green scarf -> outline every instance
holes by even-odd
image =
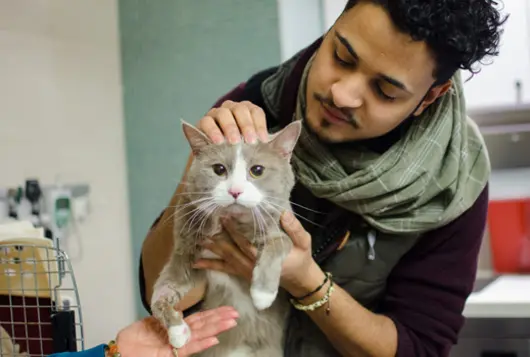
[[[489,178],[490,166],[486,148],[477,126],[467,117],[460,74],[456,73],[452,80],[452,88],[415,119],[404,136],[383,154],[377,154],[364,148],[331,149],[321,142],[311,133],[304,129],[293,154],[292,161],[298,180],[316,196],[327,199],[344,208],[362,216],[368,223],[381,232],[396,234],[420,234],[446,225],[472,206],[484,188]],[[285,76],[295,61],[294,57],[282,66],[276,75],[263,84],[262,89],[266,102],[274,109],[278,109],[278,93],[285,81]],[[311,59],[306,66],[299,89],[296,112],[294,118],[304,120],[306,91],[305,85]]]

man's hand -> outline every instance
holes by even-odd
[[[300,297],[313,290],[321,284],[325,278],[325,275],[313,258],[311,248],[311,236],[303,227],[299,220],[290,212],[285,212],[281,217],[281,226],[293,241],[293,248],[283,265],[281,285],[285,290],[295,297]]]
[[[299,296],[311,291],[321,284],[325,276],[311,256],[311,238],[299,221],[291,212],[285,212],[281,218],[281,226],[293,241],[293,248],[285,260],[283,265],[280,285],[292,295]],[[216,240],[203,246],[220,257],[220,259],[199,259],[194,266],[195,268],[221,271],[228,274],[240,276],[250,282],[252,278],[252,274],[256,261],[256,248],[252,246],[246,238],[236,231],[229,220],[224,225],[225,229],[232,239],[232,242]]]
[[[230,241],[215,239],[202,245],[203,248],[209,250],[221,258],[219,259],[200,259],[193,264],[193,268],[202,269],[215,270],[238,276],[250,282],[252,279],[252,274],[256,261],[257,253],[256,248],[251,245],[250,242],[235,229],[233,223],[229,220],[223,220],[223,225],[224,229],[232,239]]]
[[[122,357],[142,357],[146,356],[157,357],[174,357],[173,353],[167,337],[167,333],[157,320],[152,316],[136,322],[128,326],[119,332],[116,341]],[[178,350],[178,357],[186,357],[207,349],[219,343],[215,336],[236,326],[237,311],[230,307],[222,307],[214,309],[196,313],[189,316],[185,320],[191,330],[191,340],[184,346]]]
[[[254,143],[258,138],[263,142],[268,142],[268,135],[265,114],[261,108],[247,101],[242,102],[224,101],[220,107],[211,109],[198,123],[198,128],[201,130],[216,144],[224,142],[225,138],[232,144],[238,143],[243,135],[245,142]]]

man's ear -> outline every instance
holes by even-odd
[[[444,83],[431,88],[425,97],[423,101],[416,110],[413,115],[418,116],[422,114],[435,100],[447,93],[447,91],[451,88],[452,84],[452,80],[449,80]]]

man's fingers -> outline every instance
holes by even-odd
[[[255,262],[245,255],[236,245],[230,242],[224,241],[219,242],[214,245],[218,245],[222,252],[222,256],[225,257],[225,260],[231,262],[232,264],[235,262],[243,267],[248,268],[246,269],[252,270]]]
[[[213,111],[213,115],[212,115],[221,129],[225,136],[231,144],[235,144],[241,141],[241,134],[238,125],[234,116],[231,109],[226,107],[222,107],[211,110]]]
[[[217,124],[217,123],[213,117],[209,115],[207,115],[199,121],[198,128],[202,131],[216,144],[220,144],[224,142],[224,137],[223,133]]]
[[[265,114],[262,108],[254,105],[250,110],[250,113],[254,122],[254,127],[257,134],[259,138],[262,142],[269,142],[269,137],[267,127]]]
[[[247,269],[252,269],[254,264],[253,260],[245,255],[236,245],[230,242],[224,240],[220,240],[212,243],[208,243],[204,245],[204,248],[210,250],[215,254],[221,257],[222,260],[230,263],[231,266],[235,266],[239,265]]]
[[[212,243],[206,244],[205,243],[204,248],[209,250],[221,258],[222,259],[201,259],[194,263],[193,268],[209,270],[214,270],[224,272],[228,274],[240,276],[249,280],[251,279],[254,266],[254,262],[249,259],[246,255],[233,244],[225,241]]]
[[[263,142],[268,142],[268,134],[265,114],[262,108],[253,104],[249,101],[239,102],[234,102],[227,99],[220,107],[211,109],[204,118],[199,121],[199,127],[214,143],[218,144],[224,142],[223,138],[226,137],[230,143],[234,144],[240,142],[242,135],[247,143],[254,143],[258,138]]]
[[[303,249],[309,249],[311,242],[311,238],[308,232],[304,228],[298,219],[294,215],[291,211],[285,211],[281,217],[281,223],[283,228],[292,240],[294,245],[299,247]]]
[[[255,143],[257,139],[256,131],[254,126],[254,122],[249,107],[242,104],[238,104],[232,108],[232,113],[233,111],[238,126],[244,138],[246,143]]]
[[[217,259],[201,259],[197,261],[193,264],[194,269],[195,268],[209,270],[214,270],[224,272],[231,274],[234,274],[233,269],[232,269],[227,265],[225,261]]]

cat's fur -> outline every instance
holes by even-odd
[[[208,309],[229,305],[239,312],[238,326],[219,335],[220,344],[197,355],[204,357],[274,357],[283,355],[283,337],[288,305],[284,290],[278,289],[282,264],[292,247],[292,240],[280,229],[279,218],[282,211],[290,210],[289,197],[294,184],[294,176],[290,163],[290,157],[301,131],[301,122],[295,121],[277,133],[266,143],[247,144],[242,142],[233,146],[227,143],[215,145],[201,132],[191,125],[183,122],[183,130],[195,157],[188,173],[184,192],[174,214],[174,249],[170,258],[156,281],[152,301],[152,313],[167,327],[171,345],[178,347],[183,345],[190,339],[190,331],[179,312],[174,311],[173,306],[197,284],[206,280],[207,288],[202,307]],[[201,249],[199,245],[209,239],[230,239],[222,229],[220,222],[221,217],[228,217],[236,222],[238,229],[259,250],[251,284],[238,277],[215,271],[194,269],[190,266],[199,258],[220,258],[210,251]],[[251,168],[258,165],[264,168],[261,176],[251,175]],[[227,170],[225,174],[219,174],[219,163]]]

